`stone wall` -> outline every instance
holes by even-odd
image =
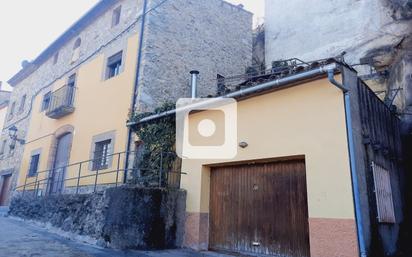
[[[196,70],[200,71],[198,91],[199,96],[215,95],[217,88],[217,74],[224,76],[231,76],[245,73],[245,68],[251,65],[252,57],[252,13],[221,0],[172,0],[160,5],[156,10],[149,13],[146,22],[143,47],[142,68],[140,75],[137,105],[138,110],[149,111],[164,102],[170,101],[175,102],[178,98],[190,97],[190,70]],[[158,5],[162,0],[150,0],[148,10]]]
[[[119,249],[161,249],[181,247],[183,240],[185,213],[186,192],[182,190],[138,188],[125,186],[116,188],[110,188],[101,193],[77,195],[61,195],[44,197],[22,196],[14,197],[10,206],[10,215],[49,224],[62,230],[92,237],[108,247]]]

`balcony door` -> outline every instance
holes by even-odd
[[[67,133],[62,136],[58,139],[56,152],[55,155],[53,168],[51,174],[49,188],[49,193],[53,194],[62,193],[64,186],[64,182],[66,170],[69,163],[69,159],[72,139],[72,133]]]

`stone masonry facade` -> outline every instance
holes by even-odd
[[[251,63],[252,53],[252,14],[238,7],[220,0],[203,1],[199,0],[169,0],[160,5],[161,0],[148,0],[148,12],[146,19],[142,56],[142,64],[139,75],[139,92],[136,107],[144,106],[141,110],[154,108],[165,101],[175,101],[178,97],[189,97],[189,70],[198,69],[201,73],[200,95],[214,94],[216,85],[214,80],[218,73],[227,76],[240,73]],[[53,53],[45,54],[49,49],[44,52],[35,60],[27,64],[19,73],[9,81],[14,87],[10,100],[10,106],[14,102],[16,106],[14,115],[7,114],[4,128],[1,134],[0,142],[6,141],[9,146],[8,128],[14,125],[18,128],[18,138],[25,139],[32,112],[41,111],[32,109],[33,100],[38,95],[42,95],[49,91],[52,84],[59,79],[67,79],[71,75],[83,64],[91,60],[98,54],[109,54],[125,45],[129,37],[140,33],[144,0],[112,0],[98,2],[105,5],[104,10],[94,15],[80,28],[72,29],[64,34],[65,40]],[[12,152],[7,146],[5,152],[0,158],[0,175],[13,173],[11,189],[16,188],[24,146],[18,143]],[[74,42],[79,38],[81,39],[80,58],[71,64]],[[121,16],[119,25],[111,28],[112,12],[121,4]],[[17,111],[25,94],[27,98],[22,112]],[[54,56],[57,52],[57,63],[54,63]],[[16,81],[16,76],[24,76]],[[131,86],[135,83],[131,81]]]
[[[143,47],[142,67],[139,82],[137,109],[141,111],[151,110],[155,107],[167,101],[175,101],[179,98],[191,96],[190,75],[190,70],[196,70],[200,72],[198,88],[198,96],[216,95],[217,86],[216,75],[231,76],[244,73],[246,68],[251,65],[252,53],[252,14],[239,7],[220,0],[172,0],[164,3],[147,17]],[[163,0],[150,0],[148,10],[158,5]]]

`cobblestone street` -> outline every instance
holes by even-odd
[[[199,253],[186,250],[146,251],[130,251],[124,252],[101,248],[94,246],[73,241],[47,231],[46,229],[35,226],[22,221],[4,217],[0,217],[0,257],[193,257],[202,257],[204,256],[219,257],[229,256],[213,253]]]

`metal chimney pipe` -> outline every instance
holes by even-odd
[[[192,99],[196,98],[197,96],[197,82],[199,73],[200,72],[196,70],[192,70],[191,72],[190,70],[191,78],[191,95]]]

